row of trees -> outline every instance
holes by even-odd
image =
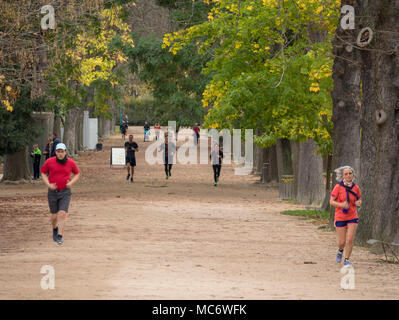
[[[205,0],[211,8],[206,22],[164,36],[164,45],[172,54],[190,45],[195,45],[199,53],[211,57],[203,71],[212,77],[203,94],[203,105],[206,110],[205,126],[220,128],[257,128],[256,143],[262,147],[277,146],[277,158],[283,171],[296,174],[298,199],[307,202],[321,199],[316,196],[312,186],[319,190],[322,173],[321,158],[314,155],[315,151],[330,160],[326,168],[350,165],[356,169],[359,183],[363,191],[363,206],[360,211],[362,222],[359,229],[361,243],[371,238],[399,241],[399,186],[398,171],[399,138],[397,72],[397,62],[399,43],[397,35],[398,2],[388,0],[369,2],[362,1],[266,0],[261,1],[241,0]],[[341,17],[341,9],[346,4],[355,8],[355,29],[344,30],[339,22]],[[284,157],[290,150],[294,156]],[[327,182],[327,199],[330,187]],[[332,181],[327,171],[327,181]]]
[[[33,125],[38,122],[33,116],[34,112],[51,111],[54,115],[54,131],[59,133],[62,120],[64,128],[64,141],[72,155],[83,149],[82,140],[77,133],[82,122],[83,110],[89,110],[91,115],[110,120],[115,117],[116,112],[115,107],[122,97],[122,89],[125,84],[126,55],[123,53],[133,46],[130,27],[124,22],[124,16],[134,2],[125,0],[63,1],[53,2],[55,16],[56,28],[43,31],[40,10],[46,1],[35,2],[17,1],[1,2],[0,19],[0,39],[1,43],[0,62],[1,93],[0,124],[1,130],[0,155],[6,154],[3,180],[29,179],[27,167],[26,146],[42,132]],[[111,131],[111,121],[107,121],[106,132]],[[16,170],[17,166],[23,170]]]

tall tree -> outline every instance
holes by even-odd
[[[360,172],[360,183],[363,201],[359,214],[360,220],[358,238],[361,243],[371,238],[387,241],[399,242],[399,67],[399,42],[398,38],[399,16],[399,2],[394,0],[381,0],[379,1],[360,1],[358,29],[362,34],[360,41],[357,45],[361,55],[362,69],[361,79],[362,83],[361,138],[360,155],[361,159]],[[362,29],[369,27],[368,32]]]
[[[170,120],[176,120],[178,126],[191,126],[196,122],[202,122],[204,115],[204,110],[201,103],[202,93],[210,77],[201,74],[202,69],[208,59],[197,54],[193,46],[188,46],[177,54],[173,54],[162,48],[162,39],[158,39],[153,37],[135,39],[135,47],[129,50],[128,55],[130,59],[130,63],[131,71],[135,73],[140,81],[149,85],[152,90],[152,94],[155,99],[152,106],[153,117],[165,124]]]
[[[361,78],[360,57],[360,53],[355,44],[358,32],[358,28],[352,29],[343,29],[340,23],[338,24],[335,38],[333,42],[333,53],[335,57],[334,61],[333,70],[334,87],[332,93],[333,109],[332,120],[334,124],[334,138],[333,167],[335,168],[347,165],[354,167],[357,172],[359,170],[360,160],[360,123],[361,89],[360,84]],[[358,13],[357,1],[351,0],[342,0],[342,5],[352,5]]]
[[[330,123],[332,103],[330,93],[332,86],[331,72],[332,58],[327,54],[331,49],[330,41],[336,27],[338,7],[336,0],[319,2],[310,0],[292,1],[265,0],[261,1],[221,1],[205,1],[213,7],[208,15],[208,21],[165,36],[164,42],[173,54],[189,43],[195,44],[200,53],[210,54],[212,58],[203,72],[212,73],[212,80],[203,93],[203,105],[206,109],[205,125],[209,127],[226,128],[261,128],[262,135],[255,137],[255,142],[262,147],[274,145],[279,138],[304,142],[310,139],[314,141],[321,154],[331,154],[332,148],[331,136],[332,128]],[[318,183],[312,183],[307,179],[300,179],[315,187]],[[322,162],[318,156],[311,160]],[[309,190],[309,185],[298,186]],[[306,163],[305,154],[300,158]],[[314,146],[310,141],[309,146]]]

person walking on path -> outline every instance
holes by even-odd
[[[45,156],[45,160],[46,160],[50,157],[52,146],[52,138],[50,137],[47,142],[46,146],[45,147],[45,151],[43,153]]]
[[[127,126],[124,120],[122,120],[122,122],[120,126],[120,131],[122,135],[122,140],[125,141],[126,137],[127,130]]]
[[[129,135],[129,141],[125,142],[124,148],[125,146],[126,161],[128,176],[127,174],[126,180],[129,180],[130,177],[130,182],[134,182],[133,175],[134,177],[134,168],[136,165],[135,152],[138,152],[138,144],[134,141],[133,140],[133,135]]]
[[[173,158],[176,152],[176,146],[173,142],[169,142],[168,139],[168,135],[166,132],[165,136],[165,140],[164,143],[162,143],[158,151],[162,151],[164,153],[163,157],[165,170],[166,175],[166,179],[167,179],[172,176],[171,175],[171,171],[173,162]]]
[[[126,129],[128,129],[129,121],[128,116],[129,115],[125,114],[124,121],[125,121]]]
[[[33,167],[34,175],[33,180],[36,180],[40,178],[40,164],[42,153],[40,149],[38,148],[38,144],[34,144],[33,147],[33,153],[32,151],[31,156],[33,159]]]
[[[200,136],[200,129],[198,125],[198,123],[195,123],[197,124],[193,127],[194,135],[195,135],[194,138],[194,144],[197,145],[198,145],[198,141]]]
[[[43,181],[48,188],[48,202],[51,214],[52,214],[51,219],[53,230],[53,240],[62,246],[63,242],[63,235],[65,224],[71,198],[71,187],[80,179],[80,172],[75,162],[67,156],[67,150],[65,144],[59,143],[55,148],[56,156],[50,158],[46,161],[41,169],[41,176]],[[71,179],[71,173],[75,176]]]
[[[161,127],[158,121],[154,126],[156,138],[156,141],[158,141],[160,133]]]
[[[216,187],[219,181],[220,174],[222,163],[223,153],[222,149],[217,145],[219,144],[215,144],[211,152],[210,157],[212,164],[214,175],[214,186]]]
[[[50,157],[53,157],[57,154],[55,154],[56,149],[55,149],[58,144],[62,142],[58,139],[58,138],[56,133],[53,133],[52,136],[52,146],[51,150]]]
[[[337,234],[338,246],[338,252],[336,256],[336,262],[340,263],[345,249],[345,254],[344,265],[351,265],[349,259],[352,252],[358,221],[357,207],[361,206],[361,195],[359,186],[354,183],[355,175],[354,169],[349,166],[344,166],[335,170],[336,176],[336,180],[339,182],[332,191],[329,204],[335,207],[335,225]]]

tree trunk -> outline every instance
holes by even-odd
[[[44,76],[44,72],[47,66],[47,57],[48,49],[47,49],[45,36],[42,29],[37,34],[35,41],[36,43],[36,49],[34,53],[34,60],[32,80],[31,95],[31,99],[35,99],[45,95],[46,85]]]
[[[30,181],[31,179],[30,169],[29,169],[32,165],[32,161],[29,161],[30,157],[28,153],[28,147],[26,147],[20,151],[10,155],[6,155],[4,158],[4,165],[3,176],[2,181],[13,181],[26,180]]]
[[[84,150],[83,141],[83,109],[79,109],[79,111],[76,122],[76,133],[75,138],[76,136],[75,147],[75,153],[77,153]]]
[[[297,199],[298,203],[305,204],[320,205],[323,200],[325,193],[325,189],[322,172],[323,168],[323,162],[321,156],[314,153],[316,146],[313,140],[307,140],[309,141],[299,143],[299,161],[298,184],[298,188]]]
[[[57,135],[57,137],[61,137],[61,120],[60,116],[55,114],[54,117],[54,121],[53,132],[50,133],[56,133]]]
[[[321,210],[325,211],[329,211],[330,210],[330,206],[329,202],[332,189],[331,183],[332,181],[332,157],[331,155],[327,155],[326,160],[327,160],[326,167],[326,174],[325,197],[322,205],[320,209]]]
[[[281,176],[284,175],[292,175],[293,171],[291,155],[290,141],[286,139],[277,139],[276,146],[277,157],[278,177],[278,181],[281,181]]]
[[[357,242],[363,243],[372,238],[387,241],[394,241],[399,242],[399,92],[399,48],[396,34],[398,30],[399,14],[399,2],[394,0],[362,1],[360,13],[360,26],[369,26],[373,31],[384,30],[384,32],[379,32],[365,49],[360,51],[363,65],[362,73],[363,95],[361,118],[362,139],[361,144],[361,174],[359,182],[362,194],[362,206],[359,212],[359,224]]]
[[[75,153],[76,130],[76,126],[79,113],[80,109],[78,108],[69,109],[66,113],[64,130],[64,134],[63,141],[66,146],[68,150],[69,155],[73,156],[77,153]]]
[[[361,79],[360,56],[359,51],[351,44],[355,45],[358,32],[358,26],[356,22],[356,30],[343,30],[339,22],[337,27],[336,34],[333,44],[333,51],[335,58],[332,73],[334,84],[332,95],[333,108],[332,111],[332,121],[334,125],[332,170],[345,165],[352,166],[355,170],[356,174],[360,175],[360,116],[359,112],[361,105],[360,85]],[[357,1],[351,0],[341,0],[341,6],[350,5],[355,8],[355,13],[358,13],[358,6]],[[334,215],[335,211],[332,207],[330,217],[330,227],[334,229]],[[333,186],[335,186],[336,182],[334,177]]]
[[[357,30],[343,30],[339,24],[337,28],[336,35],[333,44],[334,45],[333,52],[336,57],[334,61],[333,70],[334,87],[332,93],[333,108],[332,119],[334,126],[333,165],[333,169],[346,165],[352,166],[358,173],[360,161],[360,133],[359,112],[361,104],[360,99],[360,88],[361,70],[359,62],[359,51],[348,44],[355,44],[357,36]],[[356,2],[352,0],[343,0],[342,5],[351,5],[357,8]]]
[[[255,145],[255,154],[254,161],[255,167],[254,174],[257,175],[262,175],[262,171],[264,160],[265,160],[263,156],[264,156],[264,148],[263,148],[259,146]]]
[[[298,188],[299,168],[299,143],[298,143],[291,141],[291,147],[293,163],[293,173],[294,179],[293,183],[294,185],[294,189],[293,196],[294,194],[294,199],[297,199],[298,193]]]
[[[276,145],[267,148],[268,157],[266,158],[270,164],[270,175],[271,181],[279,182],[278,181],[278,165],[277,158]]]
[[[41,129],[41,134],[31,143],[37,143],[39,148],[42,152],[43,153],[45,149],[48,139],[51,135],[53,131],[53,125],[54,117],[53,113],[49,112],[42,112],[38,113],[33,113],[32,117],[33,117],[38,124]],[[41,159],[41,163],[40,166],[44,165],[45,159],[45,155],[42,155]]]

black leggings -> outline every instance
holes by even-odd
[[[221,169],[221,165],[220,164],[218,165],[212,165],[214,173],[214,180],[216,183],[217,178],[219,178]]]
[[[165,163],[164,165],[165,167],[165,172],[167,176],[170,170],[171,171],[172,168],[172,164]]]

